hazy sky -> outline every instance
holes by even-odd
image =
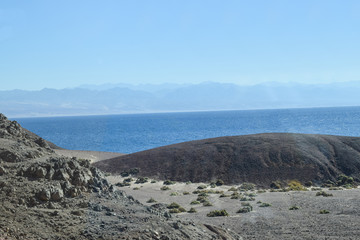
[[[65,88],[86,84],[119,83],[196,83],[206,81],[229,82],[241,84],[250,84],[268,81],[288,82],[293,81],[307,83],[318,82],[351,81],[360,80],[360,1],[301,0],[295,1],[288,0],[280,1],[271,0],[257,1],[164,0],[92,1],[88,0],[50,1],[13,0],[0,2],[0,90],[19,89]]]

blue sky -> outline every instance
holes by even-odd
[[[206,81],[227,82],[242,84],[253,84],[270,81],[285,82],[322,83],[360,80],[360,1],[303,1],[268,1],[223,1],[199,0],[159,1],[155,0],[101,1],[80,0],[74,1],[15,1],[0,1],[0,90],[19,89],[65,88],[86,84],[119,83],[197,83]]]

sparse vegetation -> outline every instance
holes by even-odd
[[[151,180],[151,182],[152,184],[158,182],[155,180]]]
[[[307,187],[311,187],[313,185],[312,181],[308,181],[303,184]]]
[[[229,215],[226,210],[215,210],[210,212],[206,215],[209,217],[213,217],[224,216],[229,216]]]
[[[195,208],[190,208],[188,212],[189,213],[196,213],[197,212]]]
[[[297,180],[291,180],[288,184],[288,190],[291,191],[307,191],[306,187],[305,187]]]
[[[200,204],[200,201],[195,201],[197,200],[193,201],[189,204],[194,205]]]
[[[198,196],[198,198],[196,200],[202,203],[206,201],[207,201],[207,197],[203,196]]]
[[[125,182],[123,183],[128,182],[128,183],[134,181],[134,179],[132,178],[126,178],[122,181]]]
[[[255,184],[244,182],[246,183],[243,183],[240,187],[240,191],[247,191],[254,190],[255,188]]]
[[[220,179],[217,179],[216,183],[215,181],[216,186],[220,186],[224,185],[224,181]]]
[[[241,208],[236,212],[239,213],[247,213],[252,211],[254,209],[250,206],[246,206]]]
[[[316,193],[316,196],[330,197],[334,195],[332,193],[328,193],[324,191],[320,191]]]
[[[139,190],[141,188],[137,187],[134,187],[133,190]]]
[[[271,204],[267,203],[262,203],[258,206],[261,207],[268,207],[273,206]]]
[[[140,172],[139,168],[134,168],[130,169],[126,171],[121,172],[120,175],[123,177],[127,177],[131,175],[135,175],[139,173]]]
[[[201,185],[196,188],[201,190],[202,189],[206,189],[208,187],[205,185]]]
[[[135,184],[140,184],[148,182],[148,178],[146,177],[141,177],[137,178],[137,180],[135,182]]]
[[[171,194],[170,192],[170,196],[178,196],[180,194],[176,192],[172,192]]]
[[[221,198],[226,197],[230,197],[232,195],[228,195],[223,193],[223,195],[222,193],[219,197]]]
[[[171,190],[171,188],[167,186],[164,186],[159,189],[163,191]]]
[[[184,193],[183,191],[183,195],[190,195],[190,192],[185,191]]]
[[[163,183],[163,185],[172,185],[176,183],[176,182],[169,180],[165,180]]]
[[[208,201],[204,201],[203,204],[203,206],[213,206],[213,204],[212,203]]]
[[[270,186],[271,189],[281,189],[282,187],[281,182],[279,181],[275,181],[271,183]]]
[[[288,209],[291,210],[298,210],[301,208],[298,206],[294,206],[296,205],[292,206]]]
[[[114,184],[119,187],[131,186],[131,184],[127,182],[121,182],[123,183],[119,182],[119,183]]]
[[[148,203],[153,203],[157,202],[154,198],[150,198],[147,202]]]
[[[232,188],[228,189],[228,191],[236,191],[238,190],[234,187],[230,187]]]
[[[325,209],[323,209],[318,212],[321,214],[328,214],[331,212]]]
[[[170,209],[169,212],[172,213],[177,213],[186,212],[186,210],[177,203],[175,202],[172,203],[167,206],[168,209]]]
[[[178,203],[174,202],[173,202],[167,206],[168,209],[172,209],[181,207]]]

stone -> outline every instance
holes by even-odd
[[[44,201],[49,201],[51,197],[51,194],[49,189],[42,189],[42,190],[38,192],[37,197],[39,200]]]

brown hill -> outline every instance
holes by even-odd
[[[360,178],[360,138],[339,136],[279,133],[261,134],[241,136],[222,137],[181,143],[152,149],[98,162],[94,165],[103,170],[112,173],[120,173],[132,168],[139,168],[141,175],[151,177],[181,181],[201,182],[221,179],[227,183],[233,183],[250,182],[265,186],[276,180],[284,181],[295,179],[305,182],[310,180],[319,183],[328,180],[335,180],[338,175],[344,174]]]

